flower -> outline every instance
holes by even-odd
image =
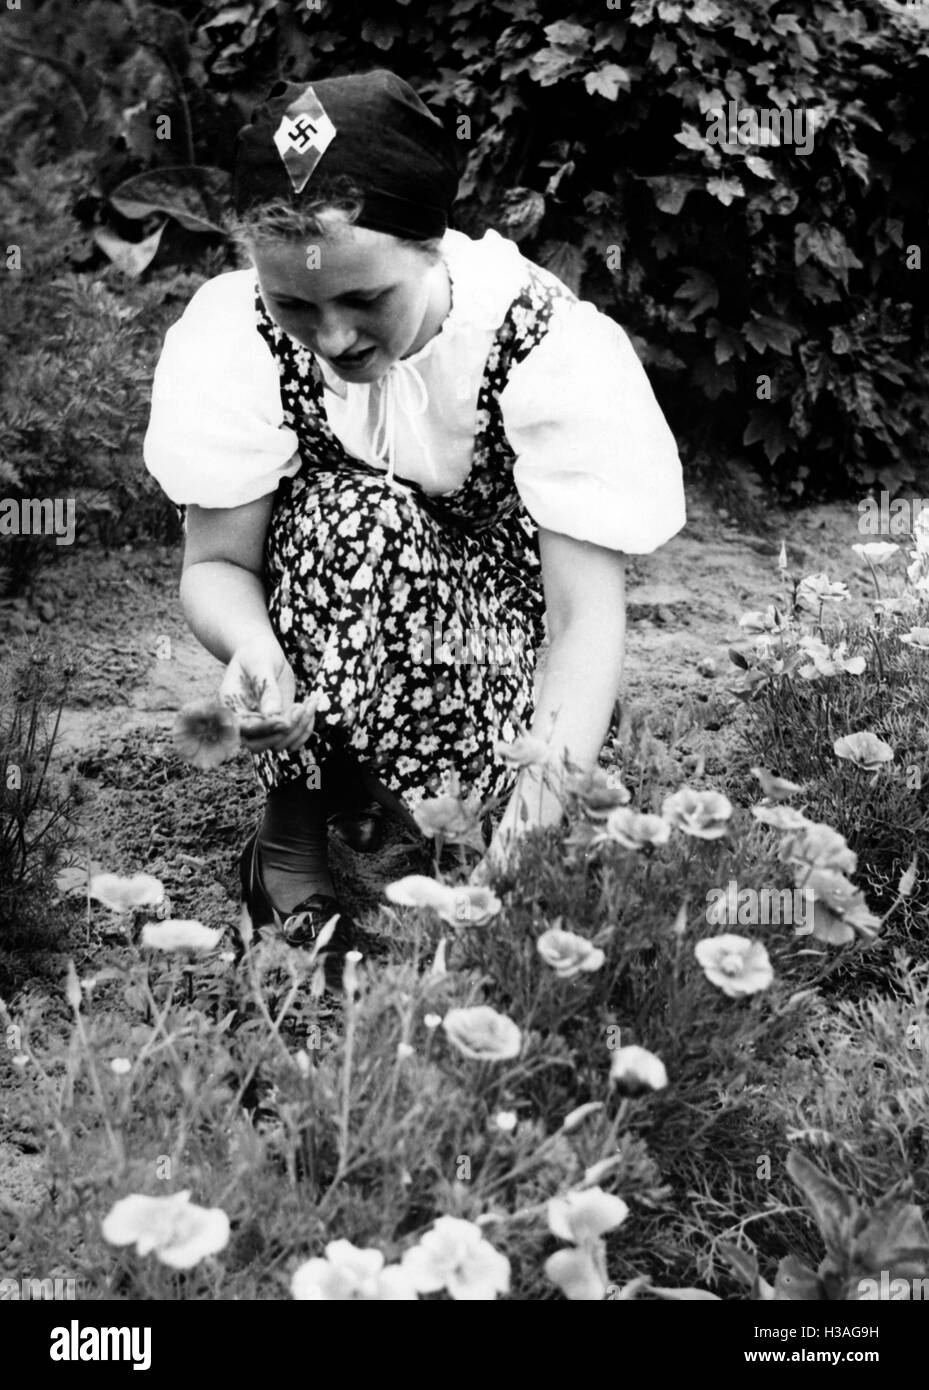
[[[199,769],[215,768],[236,754],[240,745],[239,722],[235,713],[217,698],[187,703],[177,714],[174,726],[174,742],[181,756]]]
[[[463,922],[473,926],[483,926],[502,909],[502,903],[492,890],[486,887],[473,885],[459,885],[449,889],[449,895],[444,904],[435,909],[440,919],[453,926]]]
[[[925,627],[915,627],[899,637],[901,642],[922,651],[929,651],[929,628]]]
[[[430,839],[440,835],[448,843],[469,845],[483,852],[485,847],[481,826],[481,805],[478,800],[466,801],[458,794],[449,794],[434,798],[424,799],[412,812],[421,833]]]
[[[666,797],[662,805],[662,816],[674,827],[689,835],[704,839],[718,839],[726,833],[726,823],[732,815],[732,805],[724,794],[713,791],[696,791],[688,787],[683,787],[676,792]]]
[[[842,582],[831,583],[824,573],[807,576],[800,582],[797,592],[797,604],[817,614],[823,603],[843,601],[848,598],[847,585]]]
[[[399,1265],[385,1266],[384,1254],[377,1249],[360,1249],[345,1239],[329,1242],[325,1248],[325,1258],[312,1258],[299,1266],[291,1278],[291,1295],[297,1300],[324,1301],[417,1301],[417,1293],[408,1275]]]
[[[424,875],[409,875],[386,886],[384,890],[385,896],[393,902],[400,905],[416,907],[442,907],[448,902],[448,886]]]
[[[782,615],[774,606],[770,606],[765,610],[751,610],[742,614],[738,620],[738,625],[749,633],[774,633],[779,631],[783,625]]]
[[[442,1017],[438,1014],[434,1013],[427,1013],[423,1019],[424,1026],[429,1029],[433,1030],[441,1025],[442,1021]]]
[[[473,926],[483,926],[502,909],[502,902],[489,888],[475,885],[447,885],[422,875],[411,875],[387,885],[383,892],[390,900],[401,905],[431,908],[444,921],[451,925],[466,923]]]
[[[552,1233],[560,1238],[578,1245],[597,1239],[622,1224],[630,1213],[627,1204],[619,1197],[605,1192],[598,1186],[579,1191],[571,1191],[563,1196],[551,1198],[547,1204],[548,1225]]]
[[[796,832],[787,836],[781,845],[781,857],[785,862],[810,867],[834,869],[846,873],[854,873],[857,867],[857,855],[850,849],[844,836],[825,823],[809,822]]]
[[[763,797],[777,801],[785,800],[803,790],[801,785],[780,777],[759,766],[754,766],[749,769],[760,783]]]
[[[132,1194],[116,1202],[102,1222],[102,1234],[109,1243],[120,1246],[134,1244],[139,1255],[144,1256],[154,1252],[161,1262],[177,1269],[189,1269],[208,1256],[218,1253],[228,1244],[230,1231],[229,1218],[220,1208],[204,1208],[190,1202],[190,1191],[182,1192],[160,1197]]]
[[[801,651],[811,659],[806,664],[799,666],[798,673],[805,679],[814,679],[818,676],[831,677],[843,672],[854,675],[861,675],[867,666],[864,656],[846,657],[847,643],[843,641],[831,652],[827,645],[818,639],[808,635],[801,638],[799,646]]]
[[[100,902],[114,912],[122,914],[142,906],[155,906],[164,901],[164,887],[160,880],[149,874],[137,874],[130,877],[124,877],[111,873],[102,873],[91,877],[88,890],[91,897]]]
[[[514,766],[521,767],[533,766],[540,767],[547,765],[551,755],[550,746],[543,740],[535,736],[524,734],[509,743],[500,741],[494,744],[494,754]]]
[[[839,758],[851,761],[858,767],[870,771],[879,769],[883,764],[893,760],[894,752],[890,746],[870,731],[863,731],[840,737],[833,744],[834,751]]]
[[[605,818],[613,809],[627,804],[631,799],[631,792],[623,785],[616,771],[607,772],[597,767],[587,771],[567,774],[564,779],[564,791],[580,801],[589,816],[596,818]]]
[[[730,997],[738,997],[767,988],[773,980],[773,972],[766,949],[762,944],[734,934],[724,934],[719,936],[700,940],[695,947],[695,954],[708,979]]]
[[[664,844],[669,840],[671,827],[661,816],[650,814],[638,813],[626,807],[618,807],[609,813],[606,820],[603,834],[605,838],[613,840],[629,850],[639,850],[647,846],[658,846]]]
[[[857,933],[867,940],[873,940],[882,921],[868,910],[863,893],[837,869],[817,868],[803,877],[803,887],[812,900],[810,933],[817,939],[831,945],[844,945],[854,940]]]
[[[861,544],[853,544],[850,549],[862,559],[869,560],[873,565],[881,566],[901,552],[900,547],[890,542],[877,541]]]
[[[610,1078],[622,1094],[632,1097],[640,1095],[650,1090],[655,1091],[665,1088],[668,1083],[667,1072],[661,1059],[646,1049],[639,1046],[632,1045],[619,1048],[614,1054],[610,1070]]]
[[[546,1275],[563,1293],[571,1301],[602,1301],[606,1294],[608,1286],[605,1276],[602,1242],[597,1242],[595,1246],[586,1246],[582,1248],[566,1248],[558,1251],[546,1259],[544,1268]]]
[[[805,816],[794,808],[784,806],[768,807],[758,805],[751,808],[751,813],[755,819],[780,831],[792,831],[799,830],[811,823]]]
[[[474,1006],[465,1008],[456,1008],[449,1011],[442,1022],[448,1040],[465,1056],[477,1060],[506,1060],[516,1057],[521,1049],[522,1039],[518,1026],[510,1019],[488,1006]]]
[[[448,973],[446,956],[447,952],[447,939],[444,935],[438,943],[433,961],[428,973],[430,978],[440,978]]]
[[[353,1000],[359,988],[358,965],[363,958],[363,953],[356,950],[350,950],[345,953],[343,961],[342,980],[343,992],[349,1000]]]
[[[111,1060],[110,1067],[114,1074],[122,1076],[127,1074],[131,1071],[132,1065],[131,1061],[127,1058],[119,1057]]]
[[[472,1222],[446,1215],[437,1219],[432,1229],[423,1236],[418,1244],[405,1253],[401,1263],[413,1286],[420,1293],[437,1292],[445,1288],[453,1299],[464,1301],[490,1301],[509,1290],[510,1268],[508,1259],[485,1239],[479,1226]]]
[[[153,922],[145,924],[142,930],[142,945],[156,950],[203,952],[214,949],[222,938],[224,932],[220,929],[210,929],[197,920],[181,919],[169,919],[162,922]]]
[[[539,955],[555,972],[562,979],[572,978],[578,974],[596,971],[603,965],[605,959],[604,952],[586,939],[574,933],[551,927],[539,937],[536,944]]]
[[[397,1044],[397,1059],[401,1061],[405,1060],[414,1055],[415,1049],[409,1043],[401,1042]]]
[[[497,1128],[503,1132],[512,1132],[515,1128],[519,1119],[514,1111],[497,1111],[494,1117],[494,1122]]]

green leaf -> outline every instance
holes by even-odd
[[[824,1291],[817,1275],[792,1255],[780,1260],[774,1286],[776,1301],[821,1301],[824,1296]]]
[[[653,63],[662,74],[666,74],[677,62],[678,54],[675,44],[663,36],[655,36],[649,56],[649,62]]]
[[[614,64],[606,64],[594,72],[588,73],[583,80],[588,93],[601,95],[612,101],[616,101],[620,88],[628,90],[631,85],[630,75],[626,69]]]
[[[539,254],[540,264],[554,274],[576,294],[579,293],[584,267],[584,257],[573,243],[566,241],[546,242],[540,249]]]
[[[207,233],[218,232],[226,234],[219,220],[229,201],[230,177],[222,170],[206,166],[189,165],[171,167],[137,175],[123,182],[110,195],[110,202],[117,211],[130,218],[143,218],[153,212],[167,213],[188,230]]]
[[[848,1223],[854,1215],[856,1207],[852,1199],[836,1180],[819,1169],[798,1150],[790,1150],[786,1165],[789,1176],[801,1190],[813,1214],[819,1229],[830,1252],[838,1247]]]
[[[747,340],[760,354],[771,347],[781,354],[788,355],[792,352],[792,345],[801,335],[801,330],[796,326],[770,316],[754,314],[753,319],[743,325],[743,331]]]
[[[132,278],[139,278],[157,254],[163,232],[168,223],[166,218],[152,234],[138,242],[130,242],[123,239],[109,228],[101,227],[94,229],[93,239],[120,271]]]
[[[693,178],[685,178],[670,176],[655,176],[644,179],[653,190],[656,205],[660,211],[676,215],[680,212],[688,195],[701,185],[700,180]]]
[[[582,50],[588,48],[591,38],[590,32],[585,26],[560,20],[546,26],[543,31],[549,44],[564,47],[574,47]]]
[[[692,320],[710,308],[717,307],[719,300],[719,293],[715,280],[706,272],[696,267],[684,267],[688,277],[675,293],[675,298],[689,300],[693,303],[689,316]]]
[[[723,176],[709,179],[706,185],[706,191],[716,198],[725,206],[729,206],[736,197],[745,197],[744,187],[740,180]]]

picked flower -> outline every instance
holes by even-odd
[[[486,1240],[479,1226],[469,1221],[446,1215],[438,1218],[431,1229],[402,1257],[402,1268],[419,1294],[444,1290],[456,1301],[494,1301],[498,1295],[508,1292],[510,1284],[510,1261]]]
[[[164,901],[165,893],[162,882],[152,875],[141,874],[125,877],[110,873],[101,873],[91,877],[88,890],[91,897],[98,901],[115,913],[124,914],[143,906],[156,906]]]
[[[614,1054],[610,1070],[610,1080],[624,1096],[634,1097],[665,1088],[668,1083],[666,1068],[660,1058],[646,1049],[635,1045],[618,1048]]]
[[[803,790],[802,785],[796,783],[780,777],[759,766],[753,766],[750,770],[760,784],[763,796],[775,801],[786,800]]]
[[[661,813],[665,820],[685,834],[703,839],[719,839],[726,833],[728,822],[733,812],[733,808],[728,798],[724,794],[714,791],[696,791],[688,787],[683,787],[664,799]]]
[[[900,547],[890,542],[877,541],[874,542],[854,544],[850,547],[854,553],[864,560],[868,560],[875,566],[883,565],[901,552]]]
[[[518,1055],[522,1045],[522,1038],[520,1030],[514,1021],[488,1006],[480,1005],[450,1010],[443,1019],[443,1027],[449,1041],[465,1056],[475,1060],[510,1060]]]
[[[494,754],[512,765],[521,768],[530,766],[543,767],[549,762],[552,752],[550,745],[540,738],[527,734],[523,734],[510,743],[499,741],[494,744]]]
[[[547,1208],[549,1230],[561,1239],[580,1245],[597,1239],[622,1224],[629,1215],[628,1205],[619,1197],[605,1192],[598,1186],[548,1199]]]
[[[568,979],[582,973],[589,973],[601,968],[605,959],[603,950],[593,946],[591,942],[577,934],[556,928],[550,928],[539,937],[536,944],[539,955],[554,971],[559,978]]]
[[[216,948],[223,936],[223,929],[210,929],[196,919],[169,919],[162,922],[147,923],[143,926],[141,940],[144,947],[164,951],[206,952]]]
[[[871,731],[862,731],[838,738],[833,745],[834,751],[838,757],[853,762],[857,767],[870,771],[876,770],[894,759],[893,749]]]
[[[240,746],[239,721],[235,712],[217,698],[189,702],[179,711],[174,723],[174,742],[181,756],[199,769],[211,769],[234,757]]]
[[[408,1275],[399,1264],[385,1267],[385,1258],[381,1251],[374,1249],[360,1249],[345,1239],[329,1242],[325,1248],[325,1258],[313,1258],[300,1265],[291,1278],[291,1293],[295,1300],[328,1301],[417,1301],[417,1293]]]
[[[738,935],[724,934],[701,940],[695,945],[695,955],[708,979],[730,997],[738,997],[760,991],[771,985],[773,978],[773,970],[765,947],[760,943]]]
[[[190,1202],[190,1190],[160,1197],[132,1194],[116,1202],[102,1223],[102,1235],[111,1244],[122,1246],[134,1244],[139,1255],[145,1256],[153,1252],[161,1262],[175,1269],[190,1269],[204,1259],[223,1250],[229,1241],[230,1225],[226,1212],[218,1208],[204,1208]]]
[[[618,807],[609,813],[604,826],[603,837],[616,842],[628,849],[636,851],[649,847],[657,847],[669,841],[671,828],[667,821],[660,816],[646,813],[639,813],[627,807]]]
[[[900,641],[905,644],[912,646],[916,649],[922,651],[929,651],[929,628],[925,627],[915,627],[910,629],[907,633],[900,636]]]
[[[846,584],[839,581],[831,583],[826,574],[820,573],[808,576],[801,581],[797,590],[797,602],[799,606],[817,614],[824,603],[845,601],[848,597],[848,589]]]
[[[565,792],[579,800],[587,814],[594,818],[605,818],[613,809],[630,803],[631,793],[625,786],[615,771],[608,772],[601,768],[597,767],[583,772],[567,773],[563,784]]]
[[[842,873],[854,873],[857,867],[857,855],[852,851],[843,835],[824,823],[809,822],[804,826],[787,836],[781,846],[780,857],[785,862],[811,868],[824,868],[836,870]]]

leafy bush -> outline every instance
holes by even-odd
[[[60,22],[62,36],[42,69],[90,103],[84,129],[107,154],[99,162],[101,191],[140,169],[197,163],[230,168],[234,129],[273,81],[390,66],[413,83],[461,141],[463,174],[457,222],[471,232],[494,225],[630,328],[689,457],[716,465],[719,459],[747,459],[794,492],[899,485],[918,476],[929,409],[925,392],[927,279],[921,267],[929,195],[927,135],[921,117],[929,44],[918,14],[877,1],[819,0],[804,12],[763,0],[642,0],[594,15],[547,2],[443,0],[411,10],[406,0],[385,0],[375,15],[359,0],[282,7],[270,1],[134,7],[132,20],[111,0],[82,7],[79,28],[63,17],[62,0],[44,0],[33,20],[47,47]],[[794,112],[814,122],[776,139],[742,124],[719,143],[710,112]],[[11,128],[40,119],[29,102],[9,116]],[[173,138],[153,138],[156,122],[168,115]]]

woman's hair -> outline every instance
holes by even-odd
[[[361,188],[344,175],[333,179],[317,181],[312,197],[304,199],[296,205],[281,197],[257,205],[230,219],[229,231],[240,250],[250,257],[254,248],[284,241],[301,241],[309,237],[325,241],[335,239],[357,220],[363,208],[364,194]],[[440,259],[441,237],[418,239],[394,237],[397,243],[421,251],[428,260],[434,263]]]

